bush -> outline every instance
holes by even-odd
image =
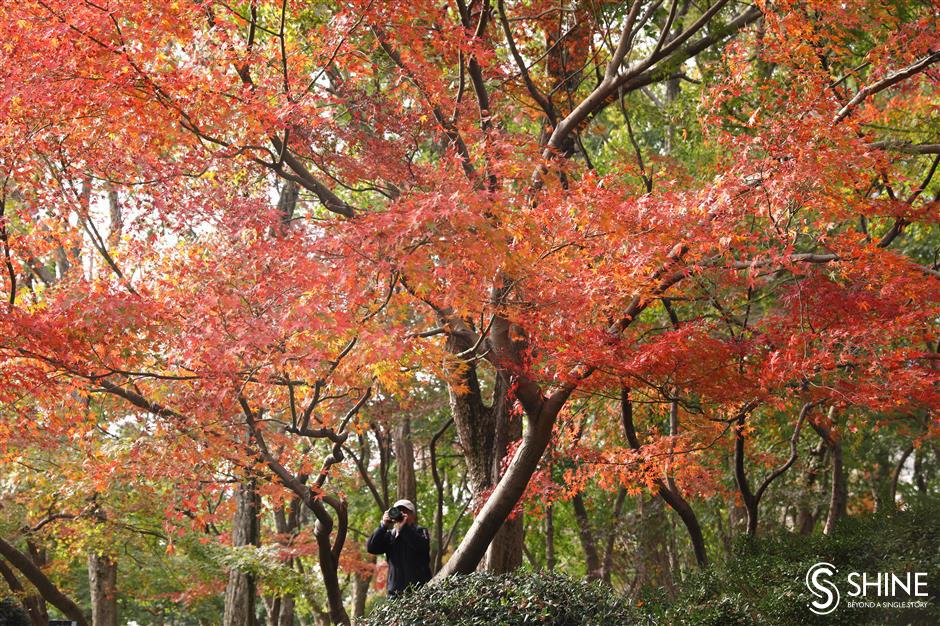
[[[831,537],[775,533],[738,543],[731,558],[708,571],[695,573],[682,582],[677,599],[649,598],[656,623],[695,626],[753,624],[762,625],[797,624],[810,626],[815,624],[855,626],[893,624],[929,625],[940,624],[940,605],[935,601],[940,573],[940,502],[913,501],[906,510],[845,519]],[[890,572],[902,575],[907,572],[926,572],[929,595],[926,608],[847,608],[847,589],[840,578],[841,602],[836,610],[825,616],[814,615],[808,608],[812,598],[804,583],[806,572],[812,565],[822,561],[833,564],[843,577],[849,572]]]
[[[678,597],[668,598],[663,590],[650,591],[636,607],[605,584],[572,580],[561,576],[518,571],[504,576],[480,573],[446,579],[436,586],[423,588],[401,598],[380,603],[361,624],[375,626],[445,625],[464,626],[505,626],[547,624],[562,626],[621,625],[720,626],[841,625],[845,626],[940,625],[940,604],[937,600],[940,577],[940,501],[911,501],[906,510],[844,519],[833,536],[802,536],[787,532],[771,533],[737,543],[731,557],[709,569],[689,575],[678,586]],[[808,610],[812,597],[804,582],[808,568],[821,561],[833,564],[843,578],[849,572],[927,572],[927,608],[847,608],[847,586],[839,579],[841,601],[836,611],[821,617]]]
[[[0,602],[0,624],[7,626],[31,626],[32,623],[27,613],[14,598],[3,598]]]
[[[646,618],[608,586],[598,582],[584,582],[557,575],[518,571],[513,573],[497,575],[484,573],[450,577],[433,586],[426,586],[408,594],[379,604],[361,624],[375,626],[506,626],[548,624],[559,626],[597,626],[646,624]]]

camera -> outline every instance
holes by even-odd
[[[388,517],[395,522],[398,522],[405,518],[404,508],[396,506],[392,506],[387,513]]]

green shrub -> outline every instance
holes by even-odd
[[[844,519],[831,537],[776,533],[738,542],[730,558],[708,571],[696,573],[683,581],[677,598],[671,601],[653,593],[649,599],[656,623],[694,626],[752,624],[774,626],[782,624],[855,626],[893,624],[940,624],[940,604],[936,601],[940,576],[940,503],[925,500],[910,503],[907,510]],[[927,572],[929,596],[926,608],[847,608],[847,587],[840,581],[841,602],[836,610],[825,616],[814,615],[807,607],[813,598],[804,583],[806,571],[820,561],[832,563],[843,576],[850,572],[891,572],[901,575],[909,571]]]
[[[637,607],[606,585],[573,580],[561,576],[519,571],[505,576],[480,573],[446,579],[435,586],[422,588],[401,598],[379,603],[362,624],[370,626],[505,626],[547,624],[558,626],[625,625],[649,626],[798,626],[940,625],[940,604],[937,600],[940,577],[940,501],[911,501],[906,510],[844,519],[832,537],[771,533],[737,543],[730,557],[705,571],[692,573],[679,584],[676,598],[668,598],[663,590],[649,590]],[[926,572],[929,596],[926,608],[847,608],[847,588],[840,578],[841,603],[833,613],[821,617],[808,610],[812,597],[804,582],[808,568],[821,561],[833,564],[843,577],[849,572]]]
[[[433,586],[427,586],[405,595],[379,604],[361,624],[371,626],[506,626],[548,624],[556,626],[597,626],[647,624],[645,617],[609,587],[601,583],[579,581],[556,575],[518,571],[513,573],[498,575],[482,573],[450,577]]]
[[[7,626],[31,626],[32,623],[27,613],[15,599],[11,598],[3,598],[0,602],[0,624]]]

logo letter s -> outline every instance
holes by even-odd
[[[807,572],[805,580],[806,586],[816,599],[811,602],[809,607],[812,612],[818,615],[826,615],[835,610],[840,600],[840,594],[838,589],[832,581],[828,579],[836,573],[836,568],[829,563],[821,562],[813,565]]]

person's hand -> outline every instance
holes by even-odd
[[[388,528],[394,524],[394,520],[389,516],[387,510],[383,515],[382,521],[381,523],[383,527]]]

